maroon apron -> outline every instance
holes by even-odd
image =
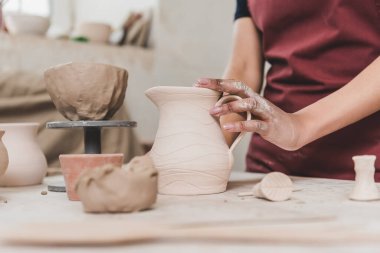
[[[254,24],[261,31],[263,49],[265,58],[271,65],[267,78],[267,84],[264,95],[267,99],[287,112],[295,112],[315,102],[342,87],[350,81],[380,55],[380,0],[330,0],[326,1],[310,0],[249,0],[248,3]],[[261,172],[279,171],[292,175],[345,179],[354,179],[355,175],[352,156],[359,155],[377,155],[376,168],[376,180],[380,182],[380,111],[356,123],[313,142],[296,151],[285,151],[269,143],[255,133],[252,138],[246,159],[248,171]],[[362,89],[366,88],[364,83]]]

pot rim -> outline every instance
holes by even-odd
[[[122,153],[115,153],[111,154],[63,154],[59,155],[60,160],[62,158],[79,159],[88,158],[101,157],[105,158],[110,157],[122,157],[125,155]]]
[[[152,91],[173,93],[173,92],[181,94],[198,94],[212,96],[220,96],[221,92],[216,91],[209,89],[200,87],[184,86],[154,86],[145,91],[145,94],[152,92]]]
[[[359,160],[376,160],[376,156],[374,155],[356,155],[358,156],[353,156],[352,158],[354,161]]]

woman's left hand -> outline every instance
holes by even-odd
[[[210,109],[210,114],[219,117],[231,113],[240,113],[249,111],[255,118],[248,121],[240,121],[231,123],[227,123],[222,126],[226,131],[233,132],[254,132],[259,134],[266,140],[286,150],[295,150],[300,148],[299,141],[300,132],[299,131],[300,127],[296,117],[293,114],[285,112],[262,97],[240,81],[227,79],[217,79],[201,78],[195,85],[196,87],[207,88],[233,95],[237,95],[244,99],[231,102]]]

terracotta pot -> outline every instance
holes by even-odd
[[[75,193],[75,186],[79,177],[85,170],[97,168],[103,166],[107,164],[111,164],[115,166],[121,167],[123,163],[123,154],[65,154],[59,156],[59,158],[66,186],[66,190],[69,200],[75,201],[80,200],[79,196]]]
[[[39,124],[37,123],[10,123],[6,124],[0,124],[0,129],[6,130],[3,138],[3,142],[8,151],[9,163],[6,173],[0,177],[0,186],[23,186],[40,184],[46,174],[47,168],[47,162],[45,156],[38,143],[36,137]]]
[[[178,87],[160,86],[149,89],[145,93],[159,109],[160,115],[159,126],[152,149],[149,154],[159,174],[158,180],[159,193],[175,195],[193,195],[225,192],[233,163],[232,151],[243,135],[241,133],[230,149],[225,140],[218,120],[210,115],[209,111],[217,102],[221,104],[227,101],[242,99],[236,96],[225,96],[218,102],[221,93],[207,89],[192,87]],[[250,118],[250,114],[246,117]]]
[[[6,148],[2,141],[2,138],[5,132],[2,130],[0,130],[0,176],[2,176],[5,172],[8,166],[9,162],[8,153]]]

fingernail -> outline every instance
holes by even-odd
[[[193,84],[194,87],[198,87],[202,86],[198,83]]]
[[[212,114],[216,114],[221,112],[222,110],[222,108],[220,107],[215,107],[211,109],[210,110],[211,115]]]
[[[230,130],[234,128],[234,125],[230,123],[227,123],[223,125],[223,129],[226,130]]]
[[[206,78],[202,78],[198,79],[197,83],[200,85],[204,85],[208,83],[208,79]]]

